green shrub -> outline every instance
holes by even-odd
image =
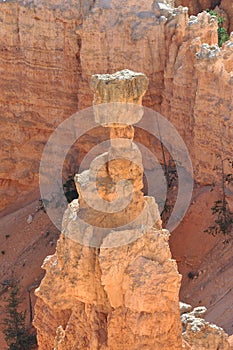
[[[28,350],[32,349],[36,342],[35,336],[29,333],[30,332],[26,329],[25,322],[25,312],[19,312],[18,309],[21,303],[19,292],[18,282],[14,280],[11,282],[9,296],[7,300],[7,304],[5,310],[7,315],[3,321],[4,327],[4,331],[5,339],[9,347],[7,348],[10,350]]]
[[[221,27],[219,28],[218,29],[218,43],[220,47],[224,44],[223,43],[229,40],[229,36],[225,28]]]
[[[212,10],[207,10],[208,13],[212,16],[213,16],[217,17],[218,21],[218,44],[221,48],[222,47],[223,43],[230,39],[226,29],[223,26],[223,22],[224,24],[225,19],[220,15]]]
[[[220,155],[216,155],[220,160],[220,164],[221,164],[219,169],[221,176],[220,192],[221,198],[215,201],[213,206],[211,207],[212,215],[214,216],[214,220],[213,224],[203,231],[214,236],[219,234],[223,234],[225,236],[232,236],[233,230],[233,214],[230,209],[228,204],[226,198],[227,187],[226,186],[233,183],[233,173],[225,173],[224,163],[226,160],[232,169],[233,167],[233,161],[228,158],[223,159]],[[228,239],[224,241],[224,242],[228,242]]]
[[[212,213],[215,217],[214,223],[213,225],[208,227],[204,232],[206,232],[215,236],[220,233],[221,233],[225,235],[229,235],[232,233],[233,225],[233,216],[231,212],[228,207],[226,200],[220,200],[214,201],[214,205],[211,209]]]

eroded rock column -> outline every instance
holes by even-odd
[[[154,198],[142,196],[143,176],[142,155],[133,140],[134,134],[133,125],[143,117],[142,98],[147,88],[148,80],[143,74],[126,70],[110,75],[93,75],[91,81],[91,87],[94,92],[94,112],[96,121],[103,126],[110,128],[110,141],[109,150],[95,159],[89,169],[74,177],[80,197],[70,204],[65,214],[63,222],[63,232],[57,244],[56,253],[45,260],[46,275],[37,291],[38,299],[34,324],[38,331],[39,349],[74,350],[78,349],[93,350],[181,350],[182,345],[178,295],[180,284],[180,277],[177,271],[176,263],[172,260],[168,243],[169,237],[168,231],[162,229],[157,205]]]

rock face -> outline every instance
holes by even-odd
[[[43,1],[37,7],[17,1],[6,2],[0,2],[0,22],[4,23],[0,29],[0,60],[1,80],[0,84],[1,90],[0,112],[1,118],[1,150],[0,191],[1,199],[0,210],[6,209],[12,202],[17,202],[19,207],[33,198],[38,197],[38,193],[34,193],[38,186],[38,176],[39,164],[43,148],[50,134],[58,124],[77,110],[78,102],[77,94],[78,84],[78,79],[81,69],[79,60],[80,40],[75,32],[76,26],[82,22],[81,8],[76,5],[73,11],[65,6],[59,6],[57,1],[57,8],[50,3],[44,6]]]
[[[193,15],[197,15],[200,12],[207,9],[212,9],[216,7],[222,1],[216,0],[201,0],[203,1],[195,0],[175,0],[175,6],[181,6],[179,5],[185,6],[189,8],[189,13]]]
[[[126,70],[112,75],[96,75],[92,77],[91,86],[95,95],[95,117],[102,125],[110,127],[111,143],[109,151],[96,159],[88,171],[76,176],[77,188],[81,197],[69,205],[63,221],[63,232],[59,240],[55,255],[48,257],[44,264],[46,275],[37,291],[38,299],[34,323],[38,332],[39,349],[73,350],[77,349],[104,350],[138,349],[165,350],[181,350],[182,344],[178,297],[180,280],[175,261],[172,260],[168,243],[169,233],[161,228],[161,222],[157,206],[152,198],[143,196],[141,191],[143,170],[140,153],[133,141],[133,124],[142,117],[140,106],[142,97],[148,85],[148,81],[145,75]],[[127,180],[123,185],[123,196],[118,193],[123,210],[119,210],[115,197],[117,182]],[[105,201],[102,207],[98,203],[98,210],[93,207],[97,198],[94,188],[94,180],[97,188],[100,184],[98,196]],[[125,203],[129,190],[130,181],[132,194],[130,203]],[[107,208],[114,206],[112,213],[106,213],[106,200],[108,203]],[[130,109],[136,106],[131,117],[125,118],[125,111],[130,117]],[[111,103],[118,103],[118,110],[112,109]],[[105,162],[98,166],[96,162],[100,158]],[[95,169],[97,174],[94,179],[93,172]],[[100,103],[109,102],[107,106]]]
[[[206,311],[206,307],[196,307],[190,313],[182,312],[181,317],[183,328],[183,336],[184,340],[188,343],[192,350],[203,350],[207,349],[216,350],[222,349],[223,350],[230,350],[230,345],[228,341],[228,336],[223,329],[215,325],[205,321],[203,317]]]
[[[222,0],[221,3],[221,4],[220,8],[225,11],[225,12],[227,15],[229,22],[229,29],[228,27],[229,32],[233,31],[233,18],[232,20],[233,14],[233,5],[231,1],[227,0]]]
[[[0,210],[13,210],[11,206],[19,207],[38,195],[38,171],[43,147],[54,128],[78,109],[90,106],[92,99],[92,93],[88,82],[92,74],[101,73],[112,73],[125,67],[145,73],[150,79],[148,91],[144,97],[144,104],[159,111],[168,118],[177,128],[187,145],[192,158],[195,171],[195,179],[201,186],[220,182],[220,177],[214,169],[219,165],[217,155],[232,156],[233,119],[232,112],[232,39],[220,50],[213,45],[217,45],[217,23],[205,13],[195,17],[189,17],[187,8],[174,9],[172,2],[161,1],[159,6],[154,6],[155,1],[93,1],[43,1],[38,2],[8,1],[0,2],[0,34],[1,103],[0,191],[1,197]],[[87,135],[78,146],[78,164],[91,145],[100,141],[100,134]],[[221,5],[232,19],[232,1],[222,0]],[[146,135],[138,140],[145,142],[152,152],[156,152],[153,141]],[[209,6],[209,1],[198,1],[205,4]],[[230,325],[231,316],[227,316]]]
[[[233,6],[232,1],[228,0],[206,0],[202,1],[196,0],[175,0],[175,6],[184,6],[188,7],[190,16],[191,15],[196,15],[201,12],[205,10],[209,10],[211,9],[218,13],[223,17],[225,21],[224,25],[230,33],[233,29],[233,20],[232,22]]]
[[[113,2],[111,7],[102,7],[101,2],[97,1],[92,12],[84,21],[79,33],[83,44],[80,54],[83,69],[81,89],[79,93],[84,108],[92,102],[85,97],[90,96],[88,84],[91,75],[95,73],[113,72],[126,66],[133,70],[140,70],[148,76],[150,81],[148,91],[144,98],[145,105],[159,111],[173,123],[185,141],[190,153],[194,169],[195,180],[202,185],[207,185],[221,181],[214,168],[219,166],[217,155],[224,153],[229,157],[232,153],[232,121],[231,50],[232,44],[230,40],[222,49],[217,47],[218,38],[217,33],[217,19],[206,13],[201,13],[196,16],[189,17],[187,8],[180,7],[175,9],[168,6],[158,11],[153,6],[152,2],[143,3],[140,8],[133,7],[134,2],[129,6],[117,10],[117,2]],[[157,153],[151,141],[150,150]],[[203,55],[205,48],[207,44],[207,52]],[[208,131],[208,142],[205,136]],[[142,12],[142,7],[147,12]],[[211,124],[206,122],[211,120]]]
[[[1,2],[1,20],[5,25],[1,26],[0,51],[2,78],[0,83],[1,91],[1,160],[0,187],[1,199],[0,210],[7,209],[14,201],[16,206],[36,196],[35,192],[38,188],[38,171],[43,147],[49,136],[59,123],[76,111],[91,105],[92,93],[88,83],[91,75],[97,73],[111,73],[126,68],[144,72],[150,79],[148,91],[144,98],[144,104],[160,112],[172,121],[183,137],[189,149],[195,169],[195,179],[202,184],[212,183],[215,179],[215,173],[212,169],[218,164],[215,155],[223,151],[227,156],[232,154],[232,122],[231,42],[217,54],[196,59],[196,53],[200,52],[202,44],[213,45],[217,43],[217,23],[210,16],[203,14],[189,19],[187,8],[174,9],[172,1],[139,1],[133,0],[124,1],[115,0],[107,2],[102,0],[95,1],[89,0],[78,4],[70,2],[42,2],[34,6],[27,6],[21,2]],[[85,140],[79,146],[78,153],[81,160],[90,143],[96,142],[96,135],[87,135]],[[221,7],[231,14],[231,2],[222,0]],[[209,141],[206,143],[206,121],[211,118],[211,126],[208,130]],[[155,152],[152,141],[149,148]],[[207,0],[205,6],[210,5]]]

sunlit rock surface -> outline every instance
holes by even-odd
[[[154,199],[144,197],[141,191],[143,171],[139,149],[134,149],[133,138],[133,128],[126,125],[131,119],[123,119],[125,108],[130,107],[132,100],[135,105],[140,105],[142,96],[146,91],[148,80],[144,75],[127,70],[112,75],[94,75],[91,80],[91,85],[95,95],[94,101],[95,107],[104,102],[124,102],[116,115],[97,108],[96,117],[104,126],[111,128],[111,145],[108,153],[103,155],[105,159],[104,167],[95,165],[97,174],[94,181],[91,167],[88,175],[78,174],[75,179],[80,198],[72,203],[67,210],[63,222],[63,232],[58,242],[56,253],[45,260],[46,275],[37,291],[38,299],[34,323],[37,329],[39,350],[52,349],[62,350],[81,349],[108,349],[115,350],[144,348],[154,350],[182,349],[181,326],[178,297],[180,285],[180,278],[175,261],[171,259],[171,255],[168,243],[169,231],[162,230],[160,216]],[[124,202],[127,198],[128,190],[124,188],[122,194],[118,193],[118,199],[124,208],[119,211],[114,203],[117,182],[127,179],[131,184],[132,197],[129,204]],[[93,209],[95,204],[90,198],[98,200],[97,196],[105,201],[103,205],[99,204],[98,209]],[[133,117],[140,120],[143,115],[139,107]],[[125,153],[132,154],[132,149],[137,161],[129,156],[126,164]],[[117,210],[110,214],[106,213],[107,207],[112,206]],[[101,185],[97,194],[92,189]],[[111,156],[116,151],[117,157]],[[137,121],[132,119],[132,124]]]

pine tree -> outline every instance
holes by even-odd
[[[14,280],[10,286],[10,291],[8,299],[7,298],[6,313],[7,315],[3,322],[4,326],[4,331],[5,339],[9,347],[9,350],[30,350],[35,342],[35,338],[30,334],[26,328],[25,323],[25,312],[18,311],[19,306],[21,303],[19,292],[18,282]]]

